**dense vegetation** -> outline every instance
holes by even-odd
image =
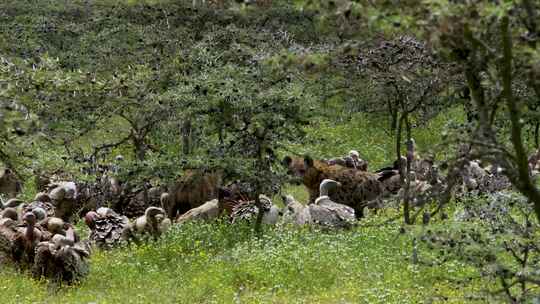
[[[125,157],[116,177],[132,184],[170,185],[189,168],[223,169],[228,179],[250,180],[256,193],[271,193],[276,204],[282,201],[273,186],[305,203],[308,197],[304,187],[291,184],[279,161],[286,155],[310,155],[316,158],[331,158],[357,148],[372,170],[390,165],[408,152],[408,139],[413,137],[421,155],[431,155],[451,181],[452,172],[463,170],[460,146],[471,145],[469,157],[500,168],[513,186],[511,191],[487,195],[449,190],[454,196],[434,198],[416,207],[411,193],[390,202],[386,208],[361,220],[356,228],[346,231],[326,231],[282,225],[264,228],[256,234],[248,224],[229,225],[225,221],[174,226],[160,241],[92,253],[90,275],[75,286],[58,286],[21,275],[17,269],[7,266],[0,270],[0,291],[7,303],[33,302],[106,303],[112,302],[215,303],[267,302],[286,303],[382,303],[487,302],[534,303],[540,300],[540,184],[530,172],[527,157],[539,147],[540,129],[540,42],[539,4],[532,1],[503,2],[493,1],[325,1],[48,1],[18,0],[0,3],[0,161],[24,182],[21,198],[28,201],[36,195],[37,176],[57,174],[81,181],[98,180],[101,166],[110,165],[119,154]],[[411,168],[399,168],[401,175],[408,175]],[[400,181],[409,193],[410,182]],[[86,234],[86,228],[78,224],[78,231]]]

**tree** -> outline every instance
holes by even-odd
[[[255,203],[260,211],[255,224],[255,231],[260,232],[263,213],[259,195],[275,192],[275,186],[281,183],[286,177],[276,168],[280,168],[276,154],[288,141],[299,142],[302,138],[302,126],[306,123],[301,105],[307,96],[293,80],[294,76],[286,71],[273,71],[260,62],[250,67],[245,67],[238,65],[229,65],[205,71],[203,79],[192,80],[191,85],[182,89],[177,98],[185,109],[207,122],[211,134],[217,134],[206,138],[206,145],[211,159],[227,172],[228,176],[249,182],[254,190]],[[201,92],[205,97],[203,101],[199,97]],[[251,84],[257,82],[257,87]]]
[[[19,170],[23,164],[22,160],[31,156],[26,152],[28,149],[28,138],[36,132],[36,117],[30,113],[29,109],[24,104],[17,100],[11,95],[14,85],[9,79],[12,74],[17,72],[15,63],[8,58],[0,56],[0,162],[20,176]]]
[[[431,40],[446,55],[458,64],[463,73],[470,92],[471,101],[477,114],[469,140],[475,150],[472,157],[477,157],[500,166],[515,187],[529,199],[534,208],[537,217],[540,221],[540,190],[529,174],[527,148],[525,144],[523,130],[524,116],[527,112],[527,100],[531,98],[540,99],[540,88],[537,81],[540,76],[538,42],[540,34],[537,22],[539,9],[538,4],[530,1],[500,3],[496,2],[459,2],[446,6],[436,1],[431,1],[431,8],[434,15],[428,29]],[[509,122],[507,127],[503,127],[505,120]],[[511,145],[506,144],[506,138]]]
[[[388,110],[391,117],[391,126],[396,135],[395,140],[396,157],[399,167],[401,182],[405,186],[404,205],[404,221],[408,224],[412,224],[414,220],[410,218],[409,190],[411,179],[410,173],[413,160],[413,150],[411,116],[417,115],[417,121],[420,113],[442,108],[442,99],[438,97],[449,81],[451,74],[450,66],[444,62],[433,53],[426,44],[410,36],[401,36],[391,40],[381,40],[377,45],[362,53],[359,58],[364,71],[369,75],[375,87],[379,87],[382,97],[387,100]],[[402,150],[401,148],[403,127],[404,125],[407,141],[407,164],[405,169],[401,165]]]
[[[100,74],[78,70],[70,72],[59,67],[58,61],[44,56],[38,64],[20,64],[16,69],[20,72],[8,78],[11,85],[9,94],[21,104],[37,114],[42,132],[53,142],[58,142],[65,147],[68,153],[77,153],[69,149],[72,143],[92,134],[107,134],[103,143],[95,143],[91,145],[91,158],[95,158],[102,150],[106,150],[130,143],[137,161],[143,161],[148,150],[159,150],[148,141],[149,134],[170,118],[173,104],[160,96],[169,89],[170,81],[168,71],[154,71],[145,65],[129,66],[125,71],[119,70],[111,74]]]

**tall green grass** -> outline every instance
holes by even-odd
[[[363,158],[369,161],[371,170],[390,164],[396,159],[395,134],[388,130],[388,118],[372,114],[359,113],[352,116],[351,120],[340,123],[333,121],[323,120],[315,122],[307,130],[307,134],[304,143],[292,146],[289,150],[299,155],[308,154],[318,158],[328,158],[345,155],[351,150],[358,150]],[[463,122],[465,114],[461,108],[457,107],[445,110],[425,124],[412,128],[412,134],[417,146],[417,150],[421,153],[434,152],[441,158],[449,147],[443,144],[441,133],[452,129],[448,125],[449,121]],[[402,148],[404,153],[405,132],[403,133]]]
[[[465,303],[469,294],[478,290],[485,283],[478,279],[467,281],[468,277],[477,277],[474,271],[454,261],[439,268],[411,264],[411,238],[406,234],[400,234],[398,224],[374,225],[393,213],[389,210],[388,214],[363,221],[366,226],[343,232],[328,232],[284,226],[266,229],[262,238],[254,237],[248,225],[231,225],[221,222],[207,224],[197,223],[174,227],[161,241],[118,249],[108,252],[97,251],[92,255],[90,276],[78,286],[55,288],[42,281],[35,281],[8,268],[0,271],[0,288],[4,303],[431,303],[447,297],[449,303]],[[420,259],[432,254],[420,251]]]

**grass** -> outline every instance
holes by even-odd
[[[299,155],[308,154],[317,158],[328,158],[345,155],[352,149],[358,150],[361,156],[369,161],[370,170],[389,165],[396,159],[395,144],[395,135],[387,130],[387,118],[382,118],[377,115],[361,113],[355,113],[351,120],[339,123],[327,120],[322,120],[308,129],[305,143],[293,146],[290,150]],[[422,154],[428,151],[436,153],[438,159],[442,159],[448,151],[448,145],[443,145],[441,134],[449,129],[447,125],[449,121],[464,121],[464,114],[461,108],[457,107],[445,110],[424,125],[413,128],[412,134],[417,146],[417,150]],[[406,146],[402,144],[403,154]],[[405,140],[405,134],[403,134],[403,143]]]
[[[221,223],[198,223],[175,227],[161,241],[118,249],[108,252],[96,251],[91,260],[91,274],[79,286],[54,288],[43,281],[35,281],[10,269],[0,271],[0,289],[5,303],[431,303],[446,298],[448,303],[469,302],[468,295],[479,290],[486,283],[476,279],[467,282],[468,277],[476,277],[474,271],[457,262],[452,262],[436,267],[411,265],[411,237],[407,234],[399,234],[399,224],[376,225],[393,214],[392,210],[383,215],[363,221],[364,226],[345,232],[327,232],[291,227],[285,225],[267,229],[262,238],[253,237],[249,226]],[[432,253],[421,251],[420,258],[427,257]]]

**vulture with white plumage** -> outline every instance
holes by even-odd
[[[55,216],[61,218],[65,221],[69,221],[71,217],[75,212],[76,207],[77,203],[78,193],[77,185],[73,182],[57,182],[49,186],[49,196],[56,210],[55,212]]]
[[[203,221],[208,221],[219,217],[220,213],[220,208],[219,203],[217,198],[213,200],[209,201],[199,207],[193,208],[187,212],[177,217],[176,222],[180,224],[192,221],[200,220]]]
[[[305,206],[295,200],[292,196],[288,195],[284,199],[287,209],[284,216],[285,219],[293,222],[298,225],[317,225],[326,228],[349,228],[353,226],[356,221],[354,209],[348,206],[334,202],[330,197],[329,193],[339,187],[340,183],[330,179],[324,179],[320,185],[320,195],[313,204]]]
[[[340,183],[330,179],[324,179],[320,185],[320,196],[316,199],[314,203],[307,206],[312,223],[325,227],[332,228],[351,228],[356,221],[354,209],[348,206],[334,202],[329,196],[329,193],[341,185]]]
[[[302,225],[307,224],[311,221],[309,213],[306,206],[300,203],[296,200],[291,195],[287,195],[282,197],[285,207],[285,211],[283,217],[285,223],[293,223],[298,225]]]
[[[163,208],[155,207],[150,207],[145,210],[145,215],[139,217],[131,224],[128,233],[129,237],[137,240],[139,236],[148,235],[152,236],[156,240],[170,228],[171,224],[171,220],[167,218],[165,210]]]

